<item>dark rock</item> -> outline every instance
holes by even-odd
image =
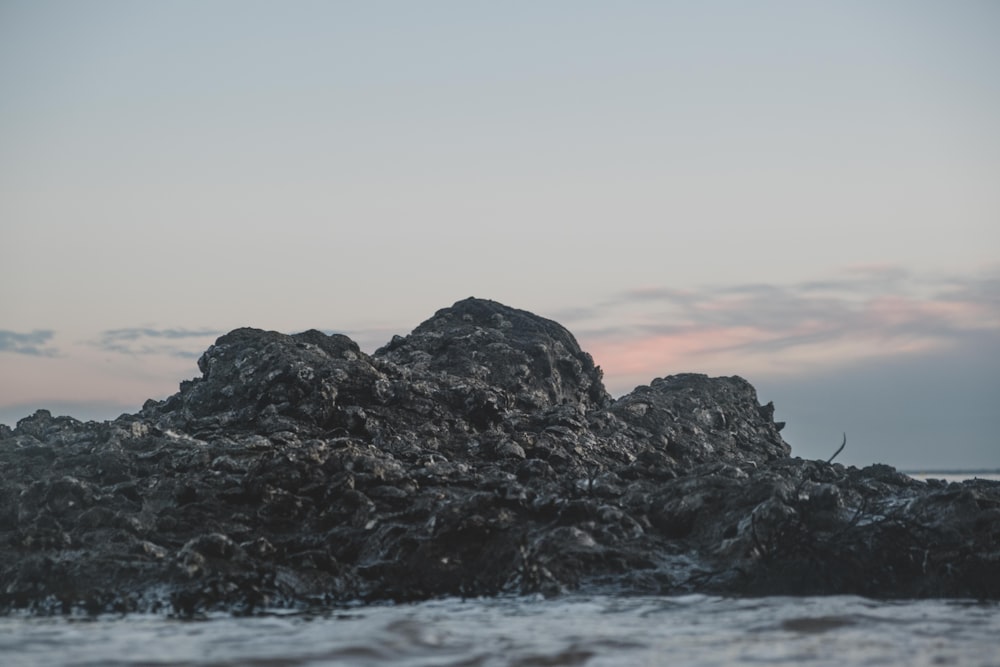
[[[612,405],[610,410],[627,425],[626,431],[633,439],[643,441],[665,454],[678,464],[700,463],[714,461],[753,466],[790,455],[790,448],[782,439],[773,418],[773,405],[763,408],[758,404],[755,390],[747,381],[739,377],[713,378],[696,374],[684,374],[655,379],[649,386],[641,386]]]
[[[0,611],[24,609],[33,613],[163,611],[187,615],[215,609],[247,614],[261,607],[327,605],[349,601],[592,589],[652,593],[798,594],[845,593],[887,597],[938,596],[1000,598],[1000,483],[923,484],[881,464],[859,469],[791,458],[770,403],[762,406],[746,380],[686,374],[657,379],[614,401],[603,388],[600,369],[558,323],[490,301],[468,299],[440,311],[405,337],[398,337],[369,357],[345,336],[309,331],[294,335],[241,328],[223,336],[198,360],[202,377],[182,383],[179,393],[110,422],[82,422],[40,410],[0,433]]]
[[[485,383],[490,400],[482,399],[485,423],[499,422],[507,409],[537,410],[565,404],[582,410],[605,407],[611,402],[602,382],[602,374],[588,353],[582,351],[572,334],[557,323],[492,301],[470,298],[439,311],[430,319],[421,324],[407,337],[395,337],[389,344],[375,352],[375,357],[385,359],[401,367],[421,372],[442,372],[456,377]]]

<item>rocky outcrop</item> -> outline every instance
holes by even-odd
[[[491,301],[470,298],[444,310],[369,356],[347,337],[312,331],[291,335],[243,328],[224,335],[198,360],[202,377],[183,383],[176,395],[110,422],[82,422],[41,410],[0,432],[0,611],[160,611],[186,615],[213,609],[245,614],[261,607],[327,605],[356,600],[408,600],[435,596],[597,590],[652,593],[810,594],[851,593],[874,596],[967,596],[1000,599],[1000,485],[986,482],[922,483],[882,465],[861,469],[791,457],[770,404],[760,406],[753,387],[743,379],[680,375],[658,379],[615,401],[604,390],[599,369],[567,330],[556,323]]]

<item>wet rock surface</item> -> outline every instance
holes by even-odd
[[[0,431],[0,612],[154,612],[186,615],[215,610],[246,614],[262,607],[328,605],[344,602],[585,590],[628,593],[855,594],[882,597],[1000,597],[1000,483],[921,483],[880,464],[861,469],[791,457],[770,403],[762,406],[746,380],[687,374],[657,379],[616,400],[607,394],[593,360],[559,324],[491,301],[470,298],[440,312],[369,356],[347,337],[312,331],[291,335],[243,328],[224,335],[198,361],[203,377],[183,383],[176,395],[110,422],[85,422],[40,411]]]

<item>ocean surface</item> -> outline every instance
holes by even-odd
[[[963,666],[1000,666],[1000,604],[968,600],[876,601],[854,596],[738,599],[697,595],[677,597],[625,597],[572,595],[559,598],[444,599],[413,604],[358,607],[320,613],[274,614],[242,618],[223,617],[186,621],[149,616],[89,619],[0,617],[0,663],[6,667],[95,666],[108,667],[171,665],[278,667],[340,665],[430,667],[713,665],[792,665],[840,667],[854,665]]]

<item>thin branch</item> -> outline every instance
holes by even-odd
[[[826,461],[829,465],[840,453],[846,445],[846,431],[843,436],[843,441],[839,448],[835,451],[833,455]]]

